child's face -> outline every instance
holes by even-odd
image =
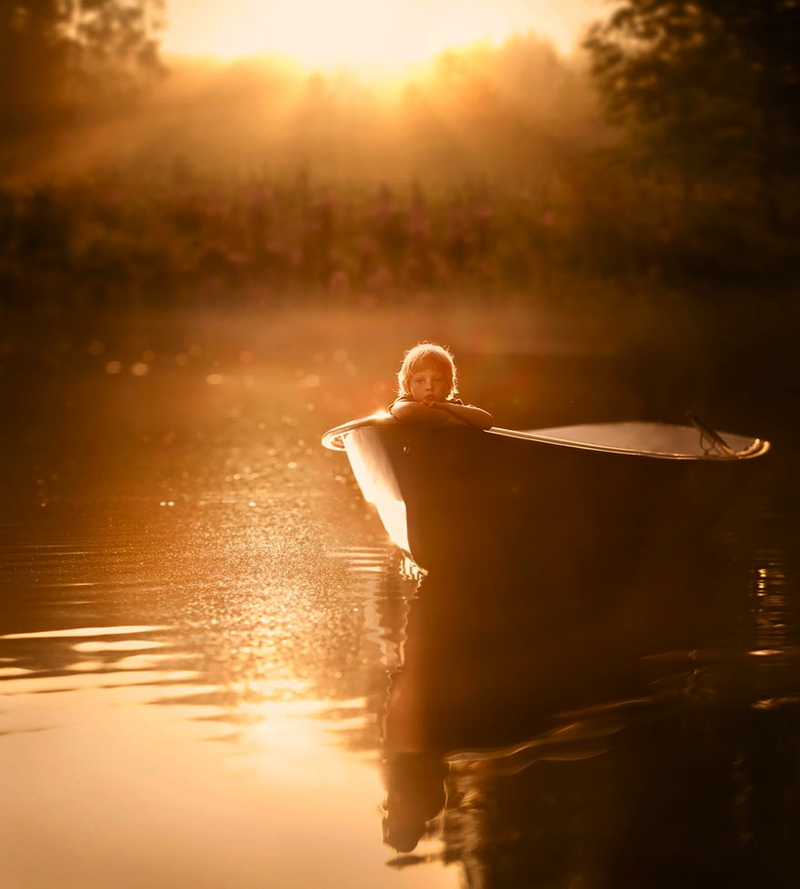
[[[451,388],[451,383],[449,375],[443,367],[435,365],[428,365],[417,369],[411,376],[409,385],[411,397],[417,402],[440,402],[446,400]]]

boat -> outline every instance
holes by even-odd
[[[686,425],[631,421],[519,430],[494,427],[486,431],[452,425],[402,422],[383,411],[330,429],[321,438],[325,448],[345,452],[364,499],[374,505],[390,538],[422,572],[459,565],[469,568],[525,562],[539,570],[541,582],[619,564],[657,545],[664,554],[695,538],[729,506],[749,474],[742,468],[770,451],[770,442],[738,434],[717,432],[690,411]]]

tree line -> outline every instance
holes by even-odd
[[[699,191],[715,194],[719,202],[737,206],[744,212],[758,210],[771,231],[797,227],[800,202],[797,158],[800,154],[800,3],[790,0],[622,0],[605,20],[595,23],[586,41],[595,80],[610,120],[622,127],[621,153],[633,170],[654,176],[669,176],[678,181],[683,202],[690,209]]]
[[[13,143],[39,133],[48,133],[126,108],[164,73],[159,50],[159,35],[163,28],[164,0],[0,0],[0,132],[4,141]]]
[[[382,140],[383,156],[414,157],[433,196],[435,182],[484,174],[485,183],[502,182],[501,205],[514,207],[513,186],[520,193],[536,182],[538,205],[558,204],[559,223],[579,217],[570,237],[591,239],[593,256],[606,250],[608,270],[674,267],[686,273],[717,274],[725,265],[758,267],[754,257],[785,263],[800,228],[800,13],[796,0],[620,0],[587,31],[584,60],[565,62],[535,40],[515,38],[502,49],[443,54],[433,69],[434,92],[410,84],[390,119],[353,83],[344,99],[322,75],[310,76],[283,117],[268,115],[286,99],[286,81],[265,78],[261,125],[250,100],[236,112],[255,129],[283,134],[287,157],[316,158],[324,177],[358,170],[380,177],[375,154],[364,153],[368,139]],[[0,147],[11,153],[38,134],[51,139],[75,126],[119,115],[154,95],[156,84],[169,76],[160,57],[159,38],[163,24],[164,0],[0,0]],[[191,127],[173,124],[172,136],[151,135],[150,141],[168,144],[171,151],[193,154]],[[586,68],[610,129],[592,123],[594,105],[581,99],[581,79]],[[213,131],[216,113],[212,93],[205,110],[191,109],[203,132]],[[256,147],[263,161],[279,152],[279,139]],[[219,108],[238,90],[236,69],[228,91],[215,96]],[[473,166],[458,165],[469,155]],[[17,194],[15,206],[28,206]]]

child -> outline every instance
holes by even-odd
[[[398,376],[398,397],[390,407],[390,412],[397,420],[420,422],[437,422],[471,426],[478,429],[489,429],[493,424],[493,417],[487,412],[472,405],[466,405],[455,397],[457,393],[457,373],[453,356],[447,349],[435,344],[421,343],[406,352]]]

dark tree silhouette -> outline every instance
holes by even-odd
[[[647,163],[663,171],[670,168],[682,179],[685,200],[691,200],[697,185],[715,183],[737,191],[740,202],[759,201],[772,227],[778,227],[797,206],[798,170],[796,159],[800,146],[800,4],[791,0],[623,0],[608,18],[593,25],[585,44],[591,55],[593,72],[610,120],[629,127],[630,143]]]
[[[8,139],[81,120],[125,106],[151,79],[163,72],[158,53],[158,35],[162,27],[163,0],[0,0],[0,132]]]

